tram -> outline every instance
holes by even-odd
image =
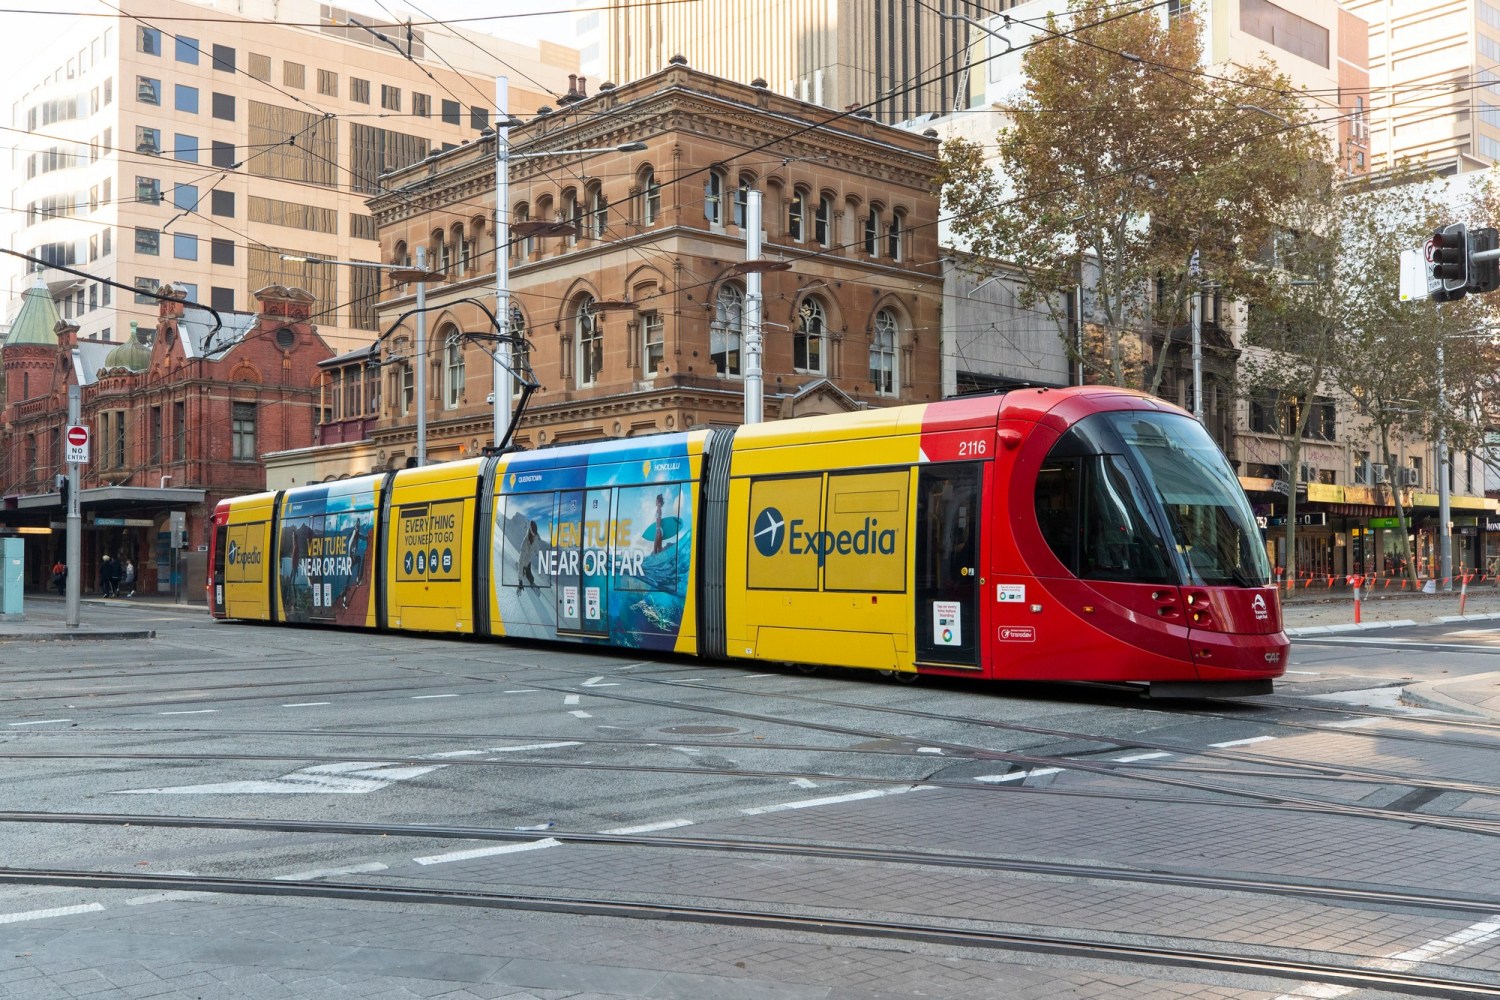
[[[215,509],[208,600],[215,618],[575,643],[739,660],[866,668],[909,680],[923,674],[1146,685],[1157,696],[1238,696],[1268,693],[1284,669],[1289,645],[1256,522],[1228,462],[1198,422],[1182,410],[1149,395],[1108,387],[1014,390],[935,403],[546,449],[396,471],[225,500]]]

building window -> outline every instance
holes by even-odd
[[[350,296],[349,319],[350,326],[356,329],[371,330],[378,330],[376,311],[376,306],[380,297],[382,271],[374,268],[354,267],[349,269],[350,281]]]
[[[305,65],[284,60],[283,67],[283,85],[290,88],[305,89]]]
[[[413,92],[412,97],[412,112],[414,116],[421,117],[431,117],[431,99],[430,95],[417,92]]]
[[[357,103],[369,104],[371,99],[371,89],[370,80],[350,77],[350,100]]]
[[[401,394],[400,399],[402,416],[410,414],[415,396],[415,389],[414,368],[408,363],[403,365],[400,372],[401,384]]]
[[[888,309],[881,309],[875,316],[870,352],[870,377],[876,393],[882,396],[893,396],[897,394],[897,323],[894,314]]]
[[[877,208],[871,207],[865,219],[864,228],[864,248],[867,255],[874,257],[878,255],[879,213]]]
[[[400,112],[401,108],[401,89],[387,84],[381,84],[381,105],[383,109]]]
[[[153,228],[135,227],[135,251],[139,254],[155,256],[159,254],[160,236],[159,230]]]
[[[137,44],[135,50],[148,55],[161,56],[161,32],[155,28],[138,25],[136,31]]]
[[[236,50],[232,47],[215,44],[212,47],[212,68],[217,71],[233,73],[236,69]]]
[[[605,238],[608,226],[608,201],[602,191],[602,186],[596,184],[589,191],[589,235],[596,240]]]
[[[318,93],[325,96],[338,97],[338,73],[320,68],[317,72],[318,82]]]
[[[213,140],[211,147],[211,163],[216,167],[232,169],[236,166],[236,146],[230,143]]]
[[[565,238],[566,245],[570,247],[576,245],[579,235],[582,230],[582,207],[578,201],[576,192],[569,188],[562,196],[562,220],[570,224],[571,228]]]
[[[199,110],[199,88],[177,84],[174,87],[174,106],[177,111],[187,113],[197,114]]]
[[[198,163],[199,155],[199,139],[195,136],[179,134],[174,134],[174,157],[177,161]]]
[[[711,325],[711,355],[720,376],[738,377],[742,375],[741,358],[743,339],[743,317],[744,295],[740,288],[732,283],[721,287],[716,300],[714,320]]]
[[[136,181],[136,199],[138,203],[151,205],[160,204],[161,198],[160,179],[137,176]]]
[[[238,461],[253,461],[258,459],[256,443],[256,407],[254,403],[234,402],[232,406],[232,459]]]
[[[806,206],[806,196],[804,192],[797,190],[789,203],[787,233],[788,238],[801,242],[804,237],[804,221]]]
[[[106,454],[109,458],[111,467],[116,468],[124,468],[126,464],[127,446],[127,435],[126,414],[124,410],[112,412],[113,433],[111,437],[107,437],[105,443]]]
[[[823,372],[823,346],[826,329],[825,313],[821,302],[813,297],[803,302],[798,312],[798,326],[794,336],[794,351],[793,366],[795,371],[819,374]]]
[[[253,79],[263,82],[269,82],[271,69],[271,58],[267,55],[251,52],[248,55],[246,74]]]
[[[752,185],[751,179],[747,176],[742,176],[736,189],[735,196],[733,218],[734,225],[742,229],[745,228],[748,211],[748,195]]]
[[[887,233],[887,256],[893,261],[900,261],[902,257],[903,221],[902,215],[898,212],[893,212]]]
[[[456,328],[450,328],[443,340],[445,344],[444,387],[444,404],[447,409],[456,409],[461,401],[465,385],[465,363],[462,336]]]
[[[214,92],[211,99],[212,115],[216,120],[235,121],[236,115],[235,96]]]
[[[230,217],[235,216],[235,193],[231,191],[216,190],[210,193],[211,197],[210,212],[213,216]]]
[[[234,312],[234,290],[228,287],[218,286],[210,286],[210,307],[219,312]]]
[[[142,77],[137,77],[137,96],[140,103],[156,106],[161,106],[161,83],[157,79]]]
[[[724,175],[719,170],[711,170],[705,183],[705,198],[704,209],[706,221],[713,225],[722,225],[724,221],[724,210],[725,181]]]
[[[136,304],[156,305],[159,300],[154,294],[159,286],[159,279],[139,277],[133,282],[136,289],[134,300]]]
[[[511,344],[510,365],[510,374],[513,394],[518,395],[524,388],[522,376],[531,373],[530,350],[530,342],[526,339],[527,323],[524,314],[519,307],[513,304],[510,311],[510,332],[517,339]]]
[[[195,211],[199,200],[198,191],[196,185],[189,185],[179,184],[173,188],[173,204],[175,208],[185,211]]]
[[[602,315],[593,310],[593,299],[585,296],[578,304],[575,323],[578,356],[577,381],[578,386],[592,386],[599,378],[603,364]]]
[[[196,66],[199,62],[199,40],[180,35],[175,38],[175,59],[179,62]]]
[[[158,405],[152,405],[149,412],[148,445],[148,461],[152,464],[160,464],[162,460],[163,428],[163,414],[162,407]]]
[[[470,127],[477,131],[483,131],[489,127],[489,108],[476,105],[470,107]]]
[[[441,103],[441,118],[444,124],[460,125],[461,121],[461,106],[459,102],[452,100],[444,99]]]
[[[186,458],[186,406],[184,401],[175,401],[173,405],[173,420],[172,424],[173,446],[173,460],[180,461]]]
[[[522,260],[529,259],[535,248],[534,236],[528,234],[517,239],[513,234],[510,238],[511,244],[509,251],[513,257]],[[529,222],[529,207],[524,203],[520,203],[513,212],[513,224]]]
[[[817,244],[826,248],[831,244],[831,221],[833,213],[833,201],[830,196],[824,195],[819,198],[814,221],[814,240]]]
[[[644,360],[645,372],[648,377],[656,375],[665,360],[664,321],[660,311],[650,311],[643,314],[641,318],[642,341],[644,350]]]
[[[161,134],[159,129],[142,126],[136,126],[136,151],[141,154],[152,155],[159,155],[161,151]]]
[[[661,208],[661,186],[655,177],[654,172],[651,167],[646,167],[642,172],[640,179],[640,186],[642,202],[641,223],[646,226],[653,225],[660,216]]]
[[[217,265],[233,266],[235,262],[235,243],[229,238],[212,238],[210,259],[212,264]]]

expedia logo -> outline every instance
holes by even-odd
[[[243,566],[258,565],[262,562],[262,552],[258,549],[247,551],[242,550],[237,542],[230,541],[227,552],[227,561],[229,565],[239,565]]]
[[[757,515],[753,529],[753,537],[758,550],[765,558],[775,556],[781,549],[784,540],[789,555],[817,554],[820,567],[829,555],[892,555],[896,553],[897,533],[894,529],[880,529],[878,520],[867,516],[859,529],[834,532],[825,530],[807,531],[802,528],[803,520],[786,521],[778,510],[768,506]]]

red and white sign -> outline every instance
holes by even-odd
[[[87,464],[90,460],[89,446],[90,438],[89,427],[82,425],[68,425],[65,431],[65,462],[72,464]]]
[[[998,639],[1003,642],[1036,642],[1036,629],[1032,626],[1003,626],[998,628]]]

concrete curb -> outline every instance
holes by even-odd
[[[1293,638],[1336,634],[1352,632],[1415,626],[1418,622],[1408,619],[1360,623],[1349,623],[1321,626],[1309,626],[1285,629],[1286,634]]]
[[[31,642],[154,639],[157,632],[149,630],[49,631],[39,631],[24,633],[0,633],[0,643],[9,642]]]
[[[1460,699],[1444,693],[1439,689],[1446,685],[1467,685],[1491,679],[1500,679],[1500,672],[1490,672],[1482,674],[1471,675],[1460,680],[1427,682],[1406,686],[1401,700],[1419,707],[1462,715],[1474,718],[1500,719],[1500,713],[1477,706],[1474,702]]]

